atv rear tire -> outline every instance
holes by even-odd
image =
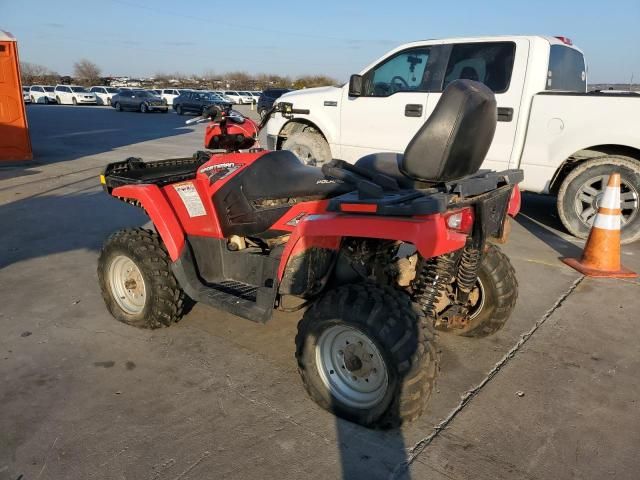
[[[391,428],[415,419],[422,414],[433,390],[438,368],[438,355],[434,343],[434,332],[430,323],[418,309],[414,307],[408,295],[401,291],[372,284],[350,284],[330,291],[314,303],[299,322],[296,340],[296,356],[303,383],[310,397],[320,406],[338,416],[368,427]]]
[[[291,134],[282,145],[282,149],[291,151],[299,158],[301,162],[307,165],[320,167],[332,159],[331,151],[325,138],[319,133],[309,130],[305,130]]]
[[[518,285],[515,272],[508,258],[497,246],[489,244],[482,258],[478,274],[478,281],[474,290],[477,300],[471,310],[471,317],[466,325],[462,328],[449,327],[445,322],[436,321],[436,329],[467,337],[485,337],[494,333],[501,329],[509,318],[515,306],[518,294]]]
[[[187,298],[177,282],[171,270],[169,257],[159,237],[154,231],[138,228],[121,230],[111,235],[104,244],[98,260],[98,275],[101,291],[108,310],[117,320],[136,327],[152,329],[169,326],[182,317]]]

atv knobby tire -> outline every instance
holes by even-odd
[[[484,297],[479,311],[472,311],[473,316],[463,328],[456,328],[448,327],[446,323],[436,322],[436,329],[468,337],[483,337],[493,334],[502,328],[510,316],[515,306],[518,294],[518,284],[515,272],[507,256],[496,246],[489,243],[482,259],[478,274],[479,281],[482,286],[481,293]]]
[[[438,371],[439,358],[434,342],[434,331],[430,321],[414,306],[406,293],[392,288],[365,283],[346,285],[328,292],[308,309],[299,323],[296,339],[296,356],[300,375],[310,397],[320,406],[336,415],[367,427],[392,428],[417,418],[422,414],[431,396]],[[361,346],[367,344],[375,346],[383,368],[388,381],[373,403],[361,408],[342,400],[335,383],[337,376],[327,375],[327,364],[333,365],[330,360],[324,362],[321,345],[323,336],[337,328],[352,332],[364,340],[356,342]],[[360,359],[357,367],[349,366],[340,349],[336,361],[342,373],[358,375],[365,369]],[[339,349],[343,345],[336,340],[332,345]],[[362,356],[366,362],[368,356],[365,352]],[[345,350],[350,347],[347,340]],[[358,348],[355,341],[352,346]]]
[[[155,231],[138,228],[121,230],[111,235],[104,244],[98,260],[98,278],[104,300],[109,311],[117,320],[136,327],[152,329],[169,326],[182,317],[187,297],[178,284],[171,270],[170,259],[162,242]],[[112,262],[124,258],[133,261],[144,281],[144,302],[139,313],[131,314],[124,309],[116,299],[109,277]]]

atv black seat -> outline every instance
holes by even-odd
[[[469,80],[458,80],[451,83],[445,90],[430,117],[411,140],[400,160],[399,167],[402,172],[411,179],[427,182],[447,182],[471,175],[478,171],[490,147],[495,131],[497,119],[497,107],[493,92],[481,83]]]
[[[320,168],[303,165],[293,152],[283,150],[266,153],[254,162],[251,167],[241,171],[227,182],[212,198],[220,220],[223,235],[258,236],[270,236],[282,232],[266,232],[294,204],[303,201],[327,199],[352,191],[354,187],[334,179],[327,179]]]

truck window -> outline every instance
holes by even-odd
[[[453,46],[445,74],[443,89],[454,80],[465,79],[482,82],[495,93],[503,93],[508,90],[513,68],[515,53],[515,42],[488,42],[481,43],[457,44]]]
[[[561,45],[551,45],[550,50],[549,64],[546,90],[556,90],[567,91],[586,92],[586,69],[583,54],[577,50]]]
[[[415,92],[427,92],[425,78],[430,48],[421,47],[400,52],[379,64],[363,76],[364,96],[375,97],[385,97],[395,93],[408,91]]]

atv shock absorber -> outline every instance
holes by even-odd
[[[482,254],[482,250],[478,248],[469,240],[464,248],[460,258],[457,275],[457,283],[456,302],[462,306],[466,305],[470,294],[476,283]]]
[[[433,320],[437,318],[437,303],[441,295],[445,294],[447,286],[450,284],[454,274],[458,256],[455,252],[426,260],[421,259],[418,265],[415,279],[412,284],[413,290],[413,299],[420,307],[427,316]]]

